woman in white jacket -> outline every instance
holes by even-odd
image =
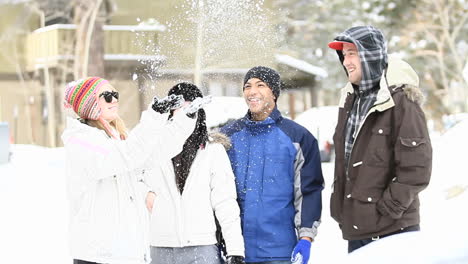
[[[205,111],[201,108],[198,112],[197,124],[193,132],[184,144],[182,152],[172,159],[158,160],[154,159],[153,164],[154,168],[145,175],[156,195],[151,215],[150,234],[152,264],[189,264],[193,263],[218,264],[223,263],[217,247],[215,216],[219,222],[227,246],[228,263],[244,263],[244,244],[240,224],[239,209],[236,199],[236,192],[233,172],[227,155],[223,145],[209,140],[205,119]],[[169,91],[169,95],[183,95],[185,101],[193,101],[204,96],[195,85],[188,83],[181,83],[176,85]]]
[[[146,263],[150,262],[148,232],[148,213],[145,207],[145,196],[151,197],[150,188],[142,181],[144,172],[142,166],[149,156],[164,159],[171,158],[181,151],[183,145],[195,125],[195,120],[183,114],[177,114],[169,121],[166,112],[183,104],[181,97],[171,97],[164,100],[155,100],[150,109],[144,111],[139,124],[127,135],[124,123],[118,116],[119,94],[106,80],[98,77],[90,77],[68,84],[65,93],[65,106],[73,109],[80,119],[67,118],[67,126],[62,136],[66,152],[67,187],[70,204],[70,238],[71,254],[75,263],[98,263],[129,264]]]

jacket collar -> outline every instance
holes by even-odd
[[[379,89],[377,93],[376,101],[375,101],[373,106],[369,109],[369,112],[375,110],[379,111],[381,112],[393,107],[395,104],[393,100],[389,89],[388,88],[387,84],[386,83],[383,74],[379,85]],[[348,82],[346,86],[341,90],[341,95],[339,105],[340,108],[344,107],[348,94],[353,94],[354,90],[351,84],[351,83]]]
[[[419,79],[416,73],[409,64],[402,60],[394,57],[389,57],[389,65],[386,72],[382,74],[379,84],[379,89],[377,93],[377,98],[373,106],[369,111],[373,111],[375,110],[381,112],[391,108],[395,105],[394,101],[391,95],[391,91],[389,89],[390,86],[409,85],[415,87],[419,87]],[[339,105],[339,107],[344,107],[345,102],[348,94],[353,94],[354,90],[352,84],[348,82],[345,87],[341,91],[341,95]]]
[[[247,113],[242,119],[243,122],[248,126],[258,126],[267,125],[278,122],[279,121],[282,119],[282,116],[280,112],[277,108],[277,106],[275,106],[275,107],[268,117],[264,120],[260,121],[255,121],[251,120],[251,116],[250,109]]]
[[[75,118],[67,117],[66,120],[66,128],[63,132],[61,138],[62,136],[62,140],[66,141],[71,137],[77,134],[84,133],[85,133],[95,128],[89,126],[82,123],[78,120]]]

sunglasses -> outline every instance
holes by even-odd
[[[115,91],[106,91],[102,93],[98,96],[100,97],[104,97],[104,98],[107,103],[111,103],[113,99],[114,96],[118,101],[119,97],[119,93]]]

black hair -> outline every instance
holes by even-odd
[[[172,160],[173,165],[176,178],[176,184],[181,194],[183,192],[186,180],[190,172],[191,166],[196,156],[198,150],[205,147],[208,140],[208,132],[206,124],[206,115],[204,110],[200,108],[197,113],[197,119],[195,129],[183,145],[183,150],[176,156]],[[187,82],[183,82],[176,85],[169,90],[168,95],[174,94],[183,96],[185,101],[192,101],[199,97],[203,97],[203,95],[196,85]],[[169,118],[173,116],[173,111],[171,111]]]

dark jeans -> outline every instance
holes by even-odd
[[[98,264],[100,263],[86,261],[82,260],[74,259],[73,262],[73,264]]]
[[[382,238],[393,235],[402,233],[414,231],[419,231],[421,226],[417,225],[413,225],[415,226],[410,226],[394,232],[373,238],[358,240],[348,240],[348,253],[350,253],[357,249],[377,240],[381,238]]]

